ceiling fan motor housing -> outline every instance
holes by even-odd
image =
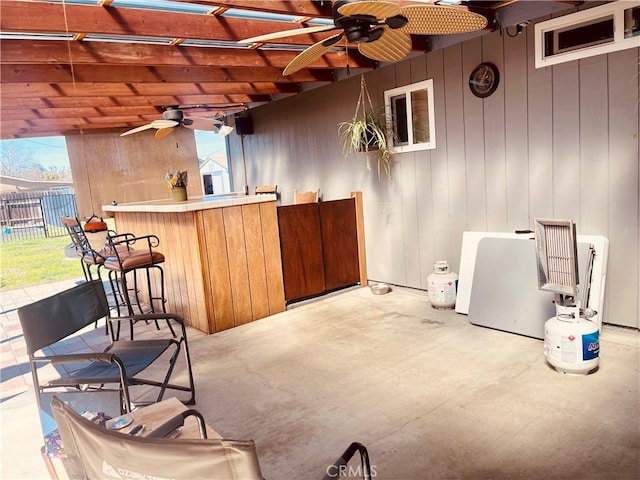
[[[163,113],[163,118],[166,120],[172,120],[178,122],[182,122],[182,121],[184,117],[183,111],[175,108],[167,108]]]
[[[348,42],[356,44],[371,41],[371,26],[378,24],[378,19],[372,15],[356,15],[348,16],[342,15],[337,11],[343,5],[361,0],[337,0],[333,5],[334,23],[336,27],[343,28]]]

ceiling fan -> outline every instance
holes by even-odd
[[[434,35],[460,33],[480,30],[486,27],[487,21],[486,17],[459,7],[430,4],[424,4],[400,6],[389,1],[355,0],[335,0],[332,6],[334,25],[314,26],[272,33],[241,40],[241,44],[261,42],[300,35],[338,30],[343,31],[314,44],[303,51],[288,64],[282,74],[290,75],[303,68],[326,53],[345,36],[348,43],[357,43],[359,52],[376,61],[397,61],[407,56],[412,49],[411,34],[422,35]]]
[[[164,138],[172,132],[174,128],[183,127],[200,130],[220,132],[224,126],[222,121],[216,118],[195,117],[185,115],[183,110],[190,108],[206,108],[206,105],[196,105],[192,106],[174,106],[164,107],[163,115],[163,119],[153,120],[148,124],[137,127],[122,133],[121,137],[153,128],[157,129],[155,136],[157,138]]]

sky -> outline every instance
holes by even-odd
[[[9,140],[14,142],[17,141],[23,144],[32,153],[35,163],[40,164],[45,168],[54,167],[70,168],[65,139],[62,135],[57,137],[44,137]],[[207,158],[213,155],[226,155],[226,147],[225,138],[213,132],[195,130],[195,134],[198,154],[199,158]]]

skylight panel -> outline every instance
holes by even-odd
[[[291,15],[270,13],[268,12],[248,10],[230,8],[221,15],[223,17],[238,18],[254,20],[276,21],[281,22],[292,22],[292,23],[300,21],[304,17]]]
[[[7,40],[73,40],[75,33],[67,33],[63,32],[59,33],[52,33],[20,32],[0,32],[0,39]]]
[[[171,12],[201,14],[208,14],[215,11],[218,7],[182,2],[175,2],[163,0],[113,0],[110,6],[115,7],[135,8],[142,9],[157,10]]]
[[[132,8],[172,12],[181,13],[204,14],[209,14],[216,11],[219,7],[181,2],[176,2],[164,0],[113,0],[109,7]],[[55,3],[59,3],[87,5],[99,5],[99,0],[48,0]]]
[[[85,41],[104,42],[121,43],[157,44],[166,45],[171,44],[172,38],[162,37],[140,36],[125,36],[102,34],[89,34],[82,40]]]

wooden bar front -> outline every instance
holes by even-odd
[[[271,195],[235,196],[216,198],[201,197],[178,203],[167,201],[143,202],[113,206],[103,206],[103,210],[114,215],[118,233],[129,232],[139,235],[154,234],[161,240],[158,248],[165,256],[164,268],[168,311],[183,316],[188,324],[206,333],[213,333],[259,319],[285,310],[285,305],[275,196]]]

